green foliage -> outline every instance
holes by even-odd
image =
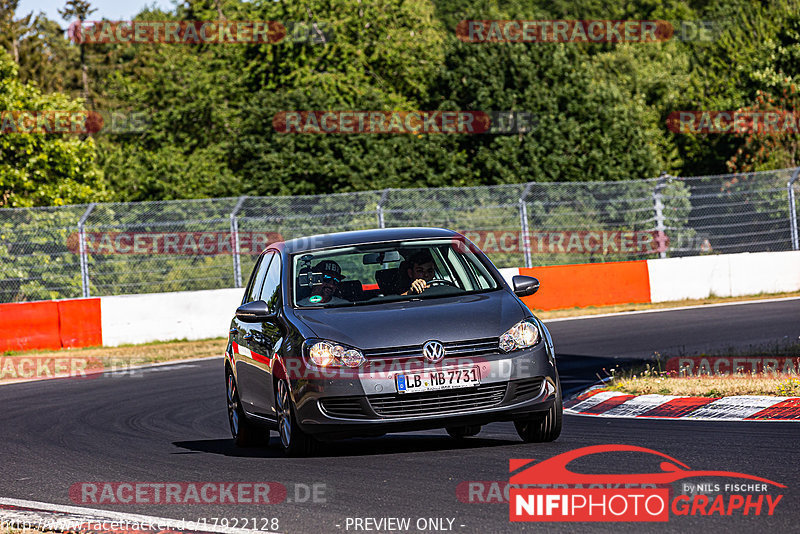
[[[44,134],[0,133],[0,206],[9,207],[71,204],[106,198],[101,174],[95,162],[95,142],[91,139],[81,139],[76,136]],[[80,111],[84,107],[78,102],[60,93],[43,94],[36,88],[18,81],[18,68],[7,54],[0,52],[0,110],[7,111]]]
[[[16,18],[16,11],[19,5],[19,0],[0,0],[0,47],[6,48],[12,52],[12,57],[18,64],[20,57],[20,45],[28,32],[31,21],[32,13],[20,18]]]
[[[18,11],[18,0],[0,0],[0,110],[90,110],[145,113],[150,120],[144,130],[131,133],[102,132],[94,137],[0,134],[0,207],[45,206],[106,200],[118,202],[262,195],[329,195],[326,199],[284,198],[242,209],[242,230],[279,231],[287,238],[342,227],[374,227],[379,194],[369,193],[343,198],[334,194],[411,187],[403,196],[390,193],[383,199],[385,225],[429,224],[460,229],[518,230],[521,183],[548,182],[549,188],[530,187],[526,197],[530,229],[652,230],[652,180],[635,184],[620,181],[657,177],[663,171],[675,176],[772,169],[797,164],[798,136],[680,135],[669,132],[664,121],[673,110],[794,109],[800,72],[800,11],[797,0],[710,2],[636,0],[632,2],[588,0],[361,0],[357,1],[187,0],[165,11],[150,6],[137,15],[138,20],[274,20],[289,30],[281,42],[258,44],[74,44],[54,20]],[[536,119],[532,130],[499,135],[281,134],[272,125],[277,113],[294,110],[453,110],[529,112]],[[468,44],[456,38],[456,24],[467,19],[571,19],[712,21],[713,39],[639,44]],[[1,300],[74,296],[80,285],[80,270],[66,244],[82,211],[63,220],[45,210],[37,218],[12,223],[32,232],[23,245],[0,240],[0,253],[28,250],[37,263],[6,265]],[[148,284],[151,290],[187,289],[186,258],[94,257],[90,263],[93,291],[118,292]],[[681,182],[669,182],[663,191],[666,227],[690,240],[688,191]],[[192,288],[230,285],[230,257],[191,259]],[[751,223],[771,224],[783,218],[781,190],[760,198]],[[132,225],[143,215],[117,203],[115,212],[101,214],[108,225]],[[61,14],[70,20],[86,20],[94,10],[88,0],[68,0]],[[557,254],[533,259],[545,263],[627,259],[619,254],[588,258]],[[429,187],[492,185],[493,189],[462,190],[450,200],[430,193]],[[191,219],[225,232],[227,215],[210,210]],[[493,256],[502,265],[520,265],[519,253]],[[573,182],[603,182],[602,194],[591,185],[575,188]]]
[[[665,129],[668,113],[684,109],[737,109],[753,105],[759,91],[774,95],[795,83],[800,56],[800,11],[795,0],[781,0],[766,7],[749,0],[737,0],[729,5],[641,0],[635,2],[480,0],[364,0],[354,3],[313,0],[304,3],[230,0],[191,0],[166,11],[146,7],[136,18],[140,20],[275,20],[289,31],[281,42],[243,45],[71,44],[47,18],[16,14],[17,0],[3,0],[0,16],[0,47],[19,50],[20,79],[35,82],[47,93],[60,90],[79,96],[87,89],[91,105],[101,110],[146,111],[153,120],[145,133],[106,136],[98,143],[108,191],[118,200],[189,198],[245,194],[307,194],[382,188],[515,183],[530,181],[608,181],[654,177],[664,171],[674,174],[720,173],[745,142],[741,137],[729,135],[678,136]],[[532,112],[537,122],[532,131],[513,135],[286,135],[276,133],[271,122],[276,113],[289,110],[504,110]],[[460,20],[475,19],[632,19],[713,22],[713,40],[639,44],[468,44],[456,39],[455,28]],[[69,0],[62,13],[70,19],[87,19],[93,10],[87,0]],[[756,168],[792,160],[792,144]],[[81,64],[86,66],[90,83],[82,82]]]
[[[438,87],[437,102],[439,109],[475,109],[528,111],[538,119],[531,133],[521,135],[464,137],[460,142],[462,149],[473,155],[472,164],[483,183],[513,183],[523,181],[600,181],[652,177],[666,166],[655,147],[665,145],[664,134],[655,127],[657,116],[647,110],[642,95],[633,95],[627,87],[602,77],[594,61],[572,44],[479,46],[454,41]],[[480,66],[481,76],[474,76],[476,66]]]
[[[19,78],[23,83],[36,85],[44,93],[60,92],[71,94],[75,91],[75,96],[80,88],[80,72],[75,66],[79,64],[79,51],[64,38],[64,33],[59,24],[39,14],[33,20],[28,32],[20,43]]]

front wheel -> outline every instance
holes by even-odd
[[[538,442],[551,442],[558,438],[561,432],[562,427],[563,409],[560,384],[559,383],[556,393],[556,397],[550,409],[543,414],[537,414],[527,419],[515,421],[515,427],[519,435],[522,440],[529,443]]]
[[[246,417],[243,410],[239,396],[235,378],[230,370],[226,370],[227,408],[230,429],[236,445],[241,446],[249,446],[256,442],[258,434],[257,429]]]
[[[301,430],[297,424],[291,399],[288,385],[285,380],[277,380],[275,391],[276,397],[275,405],[277,414],[278,431],[282,448],[287,456],[308,456],[314,454],[318,447],[319,442]]]

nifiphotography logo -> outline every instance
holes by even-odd
[[[751,516],[773,515],[784,494],[768,493],[775,488],[787,488],[782,484],[763,478],[738,472],[694,470],[676,459],[655,450],[630,445],[610,444],[579,448],[531,465],[534,460],[516,459],[510,460],[510,522],[561,522],[584,521],[621,522],[668,522],[671,513],[676,516],[730,516],[734,515]],[[627,474],[583,474],[568,470],[567,465],[577,459],[600,453],[609,452],[638,452],[661,457],[660,472]],[[672,496],[668,485],[681,481],[681,492]],[[699,477],[704,481],[700,484],[682,482],[687,479]],[[707,483],[709,477],[721,478],[720,483]],[[729,479],[746,479],[731,483]],[[545,484],[550,487],[530,487]]]

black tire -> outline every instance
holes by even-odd
[[[557,388],[554,403],[548,411],[542,414],[536,414],[528,419],[515,421],[515,426],[519,436],[524,442],[531,443],[550,442],[555,440],[559,437],[562,427],[563,409],[560,382]]]
[[[278,432],[281,446],[286,456],[297,457],[311,456],[318,451],[319,442],[307,434],[297,425],[294,408],[289,391],[289,387],[285,380],[279,379],[275,385],[275,406],[278,419]]]
[[[481,430],[481,425],[467,425],[465,426],[456,426],[446,427],[446,431],[452,438],[456,439],[460,439],[477,435]]]
[[[226,369],[226,382],[228,417],[231,433],[236,445],[242,447],[254,445],[258,440],[259,435],[258,428],[251,422],[247,418],[241,404],[235,379],[230,369]]]

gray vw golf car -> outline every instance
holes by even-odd
[[[562,420],[561,390],[552,340],[546,327],[518,298],[536,293],[539,285],[535,277],[515,276],[511,288],[488,258],[464,236],[449,230],[429,228],[399,228],[327,234],[272,244],[259,256],[231,325],[225,363],[229,423],[236,444],[245,445],[266,440],[270,430],[276,430],[287,455],[310,455],[326,440],[356,436],[379,436],[389,432],[444,428],[456,439],[476,435],[483,425],[494,421],[513,421],[521,438],[527,442],[553,441],[560,435]]]

